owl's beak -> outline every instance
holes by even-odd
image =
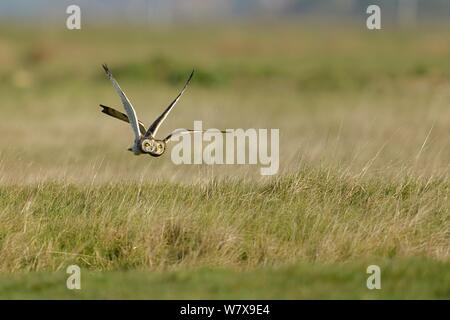
[[[132,151],[132,148],[129,148],[126,150],[131,151]]]

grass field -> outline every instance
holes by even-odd
[[[18,298],[23,299],[167,299],[437,299],[448,298],[450,292],[449,263],[440,262],[414,258],[416,259],[377,260],[383,271],[382,276],[381,290],[368,290],[366,286],[366,267],[374,261],[364,261],[334,265],[300,264],[278,268],[263,268],[241,271],[219,268],[212,269],[206,268],[162,272],[136,271],[111,271],[82,273],[82,290],[67,290],[65,284],[67,276],[63,271],[52,273],[41,273],[0,276],[0,297],[4,299]]]
[[[295,23],[192,26],[165,28],[96,28],[86,25],[79,33],[57,28],[32,29],[17,26],[0,29],[0,71],[3,119],[0,133],[0,298],[11,298],[450,298],[450,187],[449,176],[450,152],[450,48],[448,28],[371,32],[354,25],[331,30]],[[215,128],[280,128],[280,173],[271,177],[259,176],[259,166],[243,165],[173,165],[169,153],[160,158],[135,157],[126,151],[132,140],[129,126],[99,113],[99,102],[120,109],[120,101],[99,66],[106,61],[147,125],[173,99],[192,67],[197,72],[187,92],[163,126],[161,136],[179,127],[191,127],[194,120],[203,120],[203,126]],[[83,271],[82,290],[76,293],[65,289],[66,266],[77,263]],[[366,267],[378,263],[382,269],[382,290],[372,292],[366,288]]]

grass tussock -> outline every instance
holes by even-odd
[[[333,173],[324,170],[304,169],[294,174],[284,176],[256,185],[238,179],[218,180],[191,185],[175,184],[162,182],[96,185],[87,188],[58,182],[35,185],[2,187],[0,193],[1,216],[0,239],[0,270],[4,272],[30,270],[57,270],[73,263],[95,270],[140,269],[163,270],[184,267],[226,266],[240,268],[308,262],[332,263],[375,257],[399,257],[422,256],[443,260],[449,259],[449,182],[443,179],[422,180],[408,177],[400,181],[388,181],[381,179],[366,179]]]

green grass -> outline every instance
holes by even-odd
[[[95,270],[107,270],[145,268],[152,270],[189,267],[235,267],[242,268],[290,264],[298,262],[341,262],[369,258],[423,256],[444,260],[448,259],[449,219],[448,180],[405,178],[401,180],[367,179],[306,168],[295,174],[281,176],[258,185],[237,179],[217,180],[189,185],[161,182],[137,184],[133,183],[112,184],[86,187],[73,184],[47,183],[36,186],[8,186],[0,188],[0,238],[2,242],[0,268],[2,272],[58,270],[71,263]]]
[[[218,269],[203,269],[162,272],[140,271],[124,271],[98,272],[81,271],[81,290],[67,290],[66,285],[67,274],[62,271],[50,273],[17,274],[13,276],[0,276],[0,298],[5,299],[159,299],[446,299],[450,298],[450,279],[448,271],[450,264],[424,259],[368,260],[365,264],[361,262],[332,265],[302,264],[294,266],[271,269],[265,268],[249,271],[238,271]],[[375,263],[381,267],[381,289],[368,290],[366,284],[367,278],[366,267]]]

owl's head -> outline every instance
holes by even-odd
[[[146,138],[148,139],[143,139],[141,143],[141,148],[144,153],[147,153],[155,157],[160,156],[164,153],[166,148],[166,144],[162,141],[154,140],[156,139]]]

